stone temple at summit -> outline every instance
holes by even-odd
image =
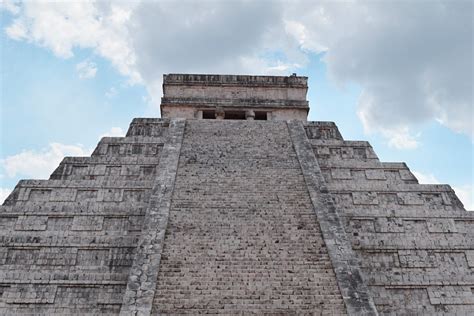
[[[345,140],[333,122],[308,122],[307,78],[298,76],[253,76],[164,74],[161,118],[134,118],[125,137],[103,137],[90,157],[65,157],[48,180],[21,180],[0,209],[0,315],[199,315],[474,315],[474,213],[466,211],[449,185],[421,185],[403,162],[380,162],[368,141]]]

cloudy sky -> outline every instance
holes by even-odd
[[[21,2],[1,0],[1,111],[0,200],[4,199],[20,178],[47,178],[65,155],[89,155],[101,136],[122,136],[133,117],[158,116],[163,73],[209,73],[303,75],[309,76],[310,119],[336,121],[346,139],[369,140],[383,161],[406,161],[422,183],[450,183],[468,208],[473,210],[473,137],[473,1],[282,1],[130,1]]]

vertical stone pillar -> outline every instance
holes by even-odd
[[[203,111],[201,110],[199,110],[195,112],[194,117],[197,119],[203,119]]]
[[[219,120],[223,120],[225,117],[225,113],[223,109],[221,108],[217,108],[216,111],[216,119]]]
[[[165,234],[168,222],[172,193],[173,193],[186,120],[174,119],[170,121],[169,133],[169,137],[163,148],[158,171],[155,181],[148,207],[146,211],[142,233],[136,251],[134,261],[131,267],[126,290],[123,299],[120,315],[150,315],[152,308],[152,304],[155,292]]]
[[[254,120],[255,118],[255,112],[252,110],[247,110],[245,114],[246,115],[246,119],[249,120]]]

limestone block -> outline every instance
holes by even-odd
[[[36,263],[37,265],[50,266],[64,266],[64,265],[68,266],[75,265],[76,263],[77,252],[77,248],[61,247],[62,248],[54,247],[46,247],[40,249]]]
[[[474,219],[469,219],[465,220],[455,220],[455,224],[456,228],[459,233],[472,234],[474,234]]]
[[[88,285],[82,286],[72,285],[74,286],[60,286],[57,290],[56,296],[55,303],[60,306],[76,307],[86,308],[90,308],[96,304],[99,296],[99,289],[96,287]]]
[[[423,193],[423,195],[422,195],[425,202],[425,205],[430,206],[438,206],[446,204],[444,202],[444,201],[442,197],[442,193]]]
[[[366,148],[364,147],[354,147],[353,150],[353,157],[351,158],[358,159],[367,159],[367,155]]]
[[[399,183],[403,182],[400,177],[400,174],[398,170],[385,170],[384,173],[387,180],[387,181],[392,182]]]
[[[102,164],[96,164],[95,166],[94,164],[93,173],[91,174],[96,175],[105,175],[106,173],[106,165]]]
[[[105,171],[105,175],[108,176],[119,176],[121,175],[122,167],[120,166],[106,166]]]
[[[382,205],[394,207],[398,207],[398,197],[396,193],[380,193],[380,191],[377,195],[379,203],[379,205]]]
[[[98,190],[84,190],[80,189],[82,190],[77,190],[76,197],[76,201],[79,202],[89,202],[96,201],[98,197]]]
[[[154,166],[140,166],[140,175],[145,176],[151,176],[155,174],[156,172],[156,167]]]
[[[406,232],[410,232],[419,234],[421,232],[426,232],[427,230],[427,224],[425,219],[406,219],[404,222],[405,230]]]
[[[383,169],[366,169],[365,172],[366,178],[369,180],[386,180],[385,173]]]
[[[400,169],[399,171],[400,177],[402,180],[415,181],[417,180],[415,176],[411,173],[409,169]]]
[[[374,220],[372,219],[350,219],[349,225],[349,232],[352,232],[355,237],[354,233],[362,234],[366,232],[375,232]]]
[[[18,218],[17,216],[0,215],[0,231],[4,231],[11,230],[14,226]]]
[[[123,201],[133,201],[135,202],[144,201],[146,197],[146,194],[144,190],[124,190],[123,195]]]
[[[427,222],[428,231],[431,233],[453,233],[457,232],[457,229],[453,219],[428,219]]]
[[[406,205],[422,205],[424,204],[424,200],[422,194],[423,193],[413,192],[400,192],[397,194],[401,204]]]
[[[378,204],[377,193],[373,192],[354,192],[352,193],[353,201],[354,205],[376,205]]]
[[[124,148],[122,149],[120,144],[108,144],[106,148],[107,148],[106,155],[111,156],[116,156],[123,155],[123,152],[122,152]]]
[[[108,264],[109,254],[109,249],[79,249],[77,253],[77,259],[76,264],[79,266],[104,266]]]
[[[6,290],[3,294],[4,301],[8,303],[23,304],[53,304],[54,302],[57,289],[57,286],[53,285],[33,284],[15,284],[6,289]]]
[[[53,202],[60,202],[75,201],[75,197],[76,191],[75,189],[63,188],[56,188],[51,192],[50,201]]]
[[[354,157],[354,149],[351,147],[342,147],[340,151],[341,157],[343,159],[350,159]]]
[[[22,248],[8,248],[8,252],[7,256],[5,260],[5,264],[10,265],[34,265],[36,261],[38,254],[39,250],[38,248],[28,247],[24,247]]]
[[[15,226],[15,230],[30,230],[35,231],[46,230],[48,218],[48,216],[23,215],[19,216],[16,222]]]
[[[8,248],[6,247],[0,247],[0,265],[4,265],[7,259],[8,255]]]
[[[143,225],[144,217],[145,216],[129,216],[129,231],[141,231]]]
[[[316,146],[315,152],[316,156],[320,157],[329,156],[331,154],[330,151],[329,147],[318,146],[317,148]]]
[[[370,145],[366,148],[367,158],[368,159],[378,159],[378,157],[372,147]]]
[[[73,220],[72,216],[68,217],[64,216],[57,216],[51,217],[52,216],[48,217],[47,226],[47,230],[50,231],[69,231],[72,225]]]
[[[470,268],[474,268],[474,250],[466,250],[465,253],[466,258],[468,265]]]
[[[110,251],[109,255],[108,264],[110,266],[132,266],[134,257],[134,253],[135,249],[133,248],[112,248]]]
[[[103,226],[103,230],[109,233],[114,231],[123,233],[129,230],[129,222],[127,217],[105,217],[104,219]]]
[[[342,152],[341,147],[331,147],[330,149],[329,147],[330,156],[331,158],[336,159],[341,159],[342,157]]]
[[[428,293],[431,304],[436,305],[447,305],[456,304],[454,305],[465,304],[474,305],[474,296],[472,292],[471,287],[467,286],[435,286],[431,287],[428,287]]]
[[[331,175],[333,179],[351,179],[351,170],[349,169],[342,169],[339,168],[335,169],[331,169]]]
[[[132,144],[131,147],[131,151],[129,147],[129,151],[128,154],[137,155],[139,155],[144,154],[145,150],[145,145],[141,144]]]
[[[110,188],[102,190],[102,200],[105,202],[120,202],[122,199],[122,194],[123,190],[121,189],[115,189]]]
[[[102,230],[103,223],[104,221],[104,217],[102,216],[74,216],[74,217],[71,230],[76,231],[97,231]]]
[[[109,286],[101,288],[99,292],[98,291],[97,303],[100,304],[117,304],[122,305],[123,295],[125,291],[125,286],[123,285],[118,285],[116,286]]]
[[[121,175],[128,176],[136,176],[140,175],[140,166],[138,165],[124,165],[122,166]]]
[[[387,233],[399,232],[403,232],[405,231],[403,219],[401,218],[387,217],[389,218],[383,217],[381,218],[377,218],[375,222],[375,230],[376,232]]]
[[[437,266],[437,259],[436,255],[433,251],[423,250],[398,250],[398,254],[401,266],[408,268],[431,268]]]
[[[51,192],[53,190],[49,189],[31,189],[29,195],[29,200],[32,201],[48,201],[50,200]]]
[[[72,168],[72,172],[68,173],[70,174],[75,175],[88,175],[89,173],[89,165],[73,165]]]
[[[306,133],[308,138],[313,139],[341,139],[341,137],[337,127],[333,126],[308,126],[304,129],[306,129]]]
[[[361,255],[364,259],[362,263],[362,268],[378,269],[382,270],[383,269],[387,270],[395,268],[400,267],[400,261],[399,263],[398,253],[395,251],[372,251],[368,252],[362,252]]]

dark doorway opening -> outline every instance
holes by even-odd
[[[255,120],[267,120],[267,112],[260,111],[256,111],[255,114]]]
[[[202,118],[205,119],[216,119],[215,112],[216,111],[210,110],[206,110],[202,112]]]
[[[245,111],[226,111],[225,113],[225,117],[223,118],[230,120],[245,120],[246,118]]]

